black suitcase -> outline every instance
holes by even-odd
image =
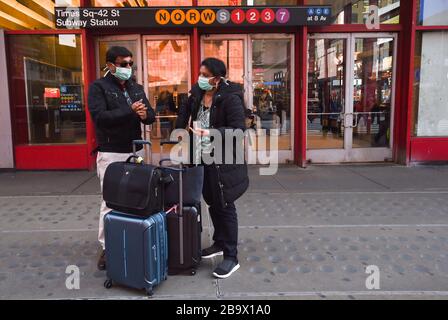
[[[169,246],[168,252],[168,275],[195,275],[199,264],[201,260],[201,236],[202,226],[200,210],[202,204],[189,204],[189,206],[184,206],[183,175],[186,169],[182,164],[177,168],[163,167],[163,163],[170,160],[167,159],[160,162],[165,175],[178,175],[178,186],[179,204],[167,211],[167,216],[168,242]],[[164,144],[177,144],[172,142],[161,142],[162,150]],[[201,176],[197,178],[201,179]]]
[[[183,207],[181,212],[180,205],[177,209],[167,215],[168,243],[168,275],[195,275],[201,259],[201,216],[197,207]]]
[[[129,214],[144,217],[148,217],[153,214],[163,211],[163,182],[162,170],[156,166],[145,164],[136,157],[136,145],[143,144],[150,144],[150,142],[137,140],[133,142],[134,146],[134,156],[132,156],[125,162],[118,162],[110,164],[106,170],[103,185],[103,198],[108,208]]]

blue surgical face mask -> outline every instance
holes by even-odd
[[[130,68],[116,67],[116,72],[112,74],[118,79],[124,81],[126,81],[130,79],[132,75],[133,70]]]
[[[201,89],[207,91],[211,91],[214,87],[215,86],[211,85],[209,81],[214,77],[208,78],[201,75],[198,80],[198,84]]]

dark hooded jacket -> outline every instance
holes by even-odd
[[[89,88],[88,103],[88,107],[94,123],[96,131],[98,150],[102,152],[125,153],[129,153],[133,151],[132,141],[142,139],[141,123],[149,125],[155,121],[155,113],[148,100],[142,86],[132,80],[125,81],[125,87],[133,103],[142,100],[148,109],[148,118],[143,122],[128,104],[124,94],[120,82],[109,72],[106,76],[92,83]],[[142,145],[137,148],[142,150]]]
[[[210,129],[215,129],[221,132],[223,144],[225,144],[225,131],[240,129],[243,131],[246,129],[245,118],[244,96],[240,85],[229,81],[221,81],[215,94],[212,103],[210,111]],[[236,164],[242,162],[243,159],[237,159],[236,148],[236,143],[242,143],[242,141],[234,141],[232,164],[224,163],[225,155],[223,151],[223,158],[220,164],[215,165],[220,181],[220,186],[225,203],[231,203],[235,201],[247,191],[249,184],[248,171],[247,164]],[[181,106],[175,128],[182,129],[189,127],[193,127],[193,122],[196,121],[200,107],[205,91],[201,90],[198,84],[195,84],[190,92],[190,95],[186,104]],[[210,190],[204,190],[204,199],[211,198]]]

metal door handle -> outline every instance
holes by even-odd
[[[344,119],[343,123],[344,123],[343,127],[346,128],[353,128],[353,115],[355,114],[351,113],[345,113],[344,115]],[[351,123],[347,125],[348,116],[352,116]]]
[[[352,127],[353,128],[357,128],[359,123],[359,115],[358,113],[354,113],[354,117],[355,123]]]

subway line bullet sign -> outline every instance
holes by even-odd
[[[120,27],[124,28],[151,27],[170,27],[239,26],[285,26],[318,25],[331,24],[331,7],[318,6],[306,7],[247,7],[173,8],[56,8],[55,21],[57,28],[75,29],[84,28],[103,28]]]
[[[163,9],[157,11],[155,15],[156,22],[161,25],[165,25],[171,23],[176,25],[180,25],[186,23],[191,25],[195,25],[201,23],[205,25],[210,25],[216,22],[223,24],[227,24],[231,23],[239,25],[245,22],[252,24],[264,23],[265,24],[270,24],[275,21],[280,24],[287,24],[289,21],[291,16],[288,9],[283,8],[276,10],[269,8],[262,9],[262,10],[253,8],[246,11],[242,9],[238,8],[233,10],[223,9],[219,9],[217,12],[211,9],[207,9],[200,11],[196,9],[191,9],[187,11],[184,11],[180,9],[173,10],[171,13],[167,10]]]

